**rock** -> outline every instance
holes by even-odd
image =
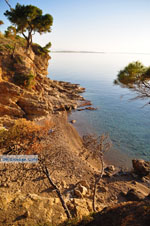
[[[72,124],[76,123],[76,120],[72,120],[70,121]]]
[[[14,193],[9,193],[5,191],[3,193],[1,190],[0,199],[0,225],[4,225],[3,222],[7,219],[7,224],[4,224],[7,225],[12,225],[12,221],[15,225],[39,225],[39,221],[41,225],[45,225],[45,221],[46,223],[51,225],[55,222],[56,225],[60,225],[58,224],[67,219],[63,208],[58,198],[49,198],[40,196],[36,194],[25,194],[19,191]]]
[[[26,118],[30,120],[34,120],[43,117],[47,116],[53,113],[59,114],[64,111],[70,111],[77,108],[78,102],[84,99],[80,94],[86,90],[77,84],[73,84],[66,82],[61,82],[49,79],[45,76],[48,74],[47,67],[48,69],[48,61],[50,58],[48,54],[40,55],[37,50],[37,46],[33,44],[33,50],[29,50],[27,54],[25,47],[24,49],[18,42],[15,51],[15,56],[12,58],[10,51],[6,50],[0,52],[0,117],[0,121],[2,126],[7,125],[11,126],[17,118]],[[33,74],[33,83],[28,87],[26,82],[19,84],[18,81],[13,80],[14,76],[18,74],[25,76],[29,74]],[[84,105],[91,105],[90,101],[84,101],[87,103]],[[5,40],[5,44],[7,44],[7,40]],[[8,44],[11,44],[9,39]],[[11,45],[14,45],[13,41]],[[14,70],[10,70],[11,67]]]
[[[100,212],[96,213],[93,217],[95,219],[91,219],[90,222],[83,224],[82,223],[79,225],[96,226],[149,226],[150,218],[150,201],[145,201],[139,202],[132,201],[128,202],[125,202],[113,205],[109,207],[105,208]]]
[[[68,187],[67,186],[66,182],[64,180],[62,181],[61,182],[61,186],[64,188]]]
[[[128,201],[139,201],[144,199],[145,197],[145,196],[142,192],[138,191],[135,189],[130,189],[125,196]]]
[[[108,166],[103,170],[107,172],[111,172],[115,171],[115,169],[114,165],[110,165]]]
[[[81,198],[86,195],[87,191],[87,188],[83,186],[79,183],[75,189],[74,192],[77,197]]]
[[[89,209],[91,209],[91,207],[92,207],[90,202],[86,202],[88,201],[84,199],[74,199],[75,214],[77,216],[79,217],[77,218],[82,218],[84,216],[89,215]]]
[[[145,183],[150,183],[150,177],[146,176],[144,178],[143,176],[141,180]]]
[[[85,110],[97,110],[97,108],[91,107],[86,107]]]
[[[78,109],[78,111],[89,110],[97,110],[97,108],[91,107],[88,107],[84,108]]]
[[[83,186],[80,184],[79,183],[78,188],[79,190],[83,196],[85,196],[87,192],[87,188]]]
[[[98,186],[98,191],[101,192],[107,192],[108,190],[109,189],[105,186],[106,187],[102,186]]]
[[[109,177],[111,177],[115,170],[115,167],[112,165],[107,166],[104,170],[104,176]]]
[[[76,189],[75,188],[74,193],[78,198],[83,198],[83,197],[80,191]]]
[[[132,160],[132,164],[133,164],[134,171],[137,175],[142,176],[140,177],[147,176],[149,173],[150,175],[150,162],[149,161],[141,160]]]
[[[89,106],[92,105],[91,101],[87,101],[89,100],[80,102],[79,107]]]
[[[83,180],[79,181],[79,183],[80,184],[88,189],[90,188],[88,182],[86,180]]]

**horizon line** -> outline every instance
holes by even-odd
[[[81,50],[82,51],[78,50],[80,51],[72,50],[52,50],[49,52],[54,53],[89,53],[104,54],[140,54],[149,55],[150,53],[140,52],[114,52],[112,51],[113,52],[109,51],[111,52],[107,51],[87,51],[89,50],[85,51]]]

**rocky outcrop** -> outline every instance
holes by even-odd
[[[149,161],[139,160],[132,160],[133,168],[134,168],[134,172],[138,175],[142,177],[142,176],[146,176],[150,174],[150,162]]]
[[[52,224],[55,222],[56,225],[61,222],[67,219],[66,218],[66,217],[63,209],[58,198],[53,197],[49,198],[44,197],[34,194],[23,194],[19,191],[16,193],[2,193],[1,191],[0,198],[0,224],[1,226],[6,225],[18,225],[43,225]]]
[[[139,226],[149,226],[150,218],[150,201],[144,201],[140,202],[127,202],[115,205],[111,207],[107,208],[106,208],[101,212],[98,213],[93,216],[94,219],[92,221],[90,216],[89,218],[90,223],[87,223],[88,219],[86,221],[84,220],[77,224],[79,226],[85,225],[88,226],[113,226],[130,226],[134,225]]]
[[[72,84],[68,82],[57,81],[51,80],[46,77],[48,73],[47,71],[48,65],[48,61],[50,58],[48,54],[44,55],[45,56],[35,54],[33,51],[26,52],[25,48],[18,46],[13,54],[6,49],[0,50],[0,117],[1,125],[8,126],[12,124],[15,119],[23,117],[29,119],[36,119],[53,113],[57,113],[61,111],[69,111],[77,108],[77,100],[83,100],[83,97],[79,95],[85,90],[77,84]],[[25,74],[32,75],[34,79],[33,83],[31,83],[30,87],[27,87],[21,83],[21,85],[17,84],[14,79],[16,73],[20,75]]]

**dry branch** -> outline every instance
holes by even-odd
[[[90,152],[94,157],[99,158],[99,159],[101,163],[101,170],[97,178],[95,178],[95,180],[93,192],[93,201],[92,203],[93,211],[96,212],[96,202],[97,184],[99,183],[103,176],[104,172],[104,153],[108,151],[111,147],[111,142],[108,135],[103,134],[102,136],[97,137],[94,135],[87,135],[83,137],[83,143],[84,145]]]
[[[53,181],[50,176],[50,174],[48,168],[45,166],[43,166],[43,172],[46,176],[50,184],[55,190],[61,202],[62,206],[63,207],[67,217],[69,220],[71,217],[71,215],[65,202],[59,189]]]

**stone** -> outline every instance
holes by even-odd
[[[103,170],[107,172],[111,172],[115,171],[115,169],[114,165],[110,165],[108,166]]]
[[[97,108],[91,107],[86,107],[85,110],[97,110]]]
[[[88,190],[86,190],[88,189],[80,184],[78,184],[76,188],[74,190],[75,195],[80,198],[81,198],[86,195]]]
[[[68,187],[67,186],[66,182],[64,180],[62,181],[61,182],[61,186],[64,188]]]
[[[89,208],[91,208],[91,203],[86,203],[88,202],[84,199],[74,199],[74,204],[76,217],[77,215],[80,219],[81,218],[84,216],[89,215]]]
[[[142,192],[138,191],[135,189],[130,189],[125,196],[128,201],[139,201],[144,199],[145,197],[145,196]]]
[[[87,188],[83,186],[80,184],[79,183],[78,188],[79,190],[83,196],[85,196],[87,192]]]
[[[144,176],[148,176],[146,175],[150,174],[150,161],[140,160],[132,160],[132,164],[134,169],[134,173],[135,173],[140,176],[142,177]]]
[[[79,181],[79,183],[80,184],[88,189],[90,188],[88,182],[86,180],[83,180]]]
[[[98,186],[98,191],[101,192],[107,192],[108,190],[108,188],[103,186]]]
[[[72,120],[70,121],[72,124],[76,123],[76,120]]]
[[[75,188],[74,193],[78,198],[83,198],[83,197],[80,191],[76,189]]]

